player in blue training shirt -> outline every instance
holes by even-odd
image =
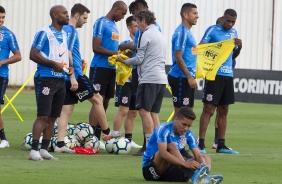
[[[74,108],[74,104],[78,104],[78,100],[81,102],[88,100],[92,103],[93,107],[92,110],[94,111],[93,113],[100,123],[102,128],[103,133],[107,135],[112,135],[115,136],[118,132],[114,135],[113,132],[110,134],[110,130],[107,121],[105,111],[103,107],[102,98],[100,94],[95,90],[93,85],[87,76],[83,73],[82,68],[82,61],[81,56],[79,51],[80,45],[78,35],[76,28],[81,28],[87,21],[89,11],[90,10],[83,5],[78,3],[72,7],[71,12],[70,24],[63,27],[63,29],[68,35],[68,48],[71,53],[72,61],[73,59],[74,73],[75,75],[70,76],[66,76],[66,94],[63,108],[62,109],[61,115],[58,121],[58,137],[57,144],[54,149],[55,152],[70,153],[74,153],[74,150],[69,149],[65,145],[64,139],[66,132],[67,127],[69,120]],[[93,122],[89,122],[90,125],[93,125]],[[78,83],[78,87],[73,85],[77,85]],[[120,136],[120,134],[117,135]]]
[[[103,99],[103,103],[105,111],[107,110],[109,103],[110,99],[114,97],[116,77],[116,66],[111,66],[108,62],[108,58],[113,55],[116,55],[118,52],[119,36],[119,32],[117,28],[115,23],[123,19],[127,12],[127,5],[122,1],[116,1],[113,5],[111,9],[106,16],[101,17],[97,19],[93,27],[93,38],[92,45],[94,56],[90,68],[90,73],[89,77],[95,86],[96,90],[102,95]],[[101,127],[98,121],[95,130],[95,136],[100,140],[101,131]],[[94,114],[90,114],[90,118],[95,118]]]
[[[52,21],[51,25],[45,27],[37,33],[33,42],[30,53],[30,59],[36,63],[37,63],[37,69],[34,78],[37,108],[37,117],[33,125],[32,133],[33,135],[32,148],[29,157],[30,160],[41,161],[45,159],[48,160],[58,160],[50,154],[49,155],[48,149],[53,132],[54,125],[56,118],[60,116],[65,96],[65,87],[64,70],[69,75],[73,75],[72,63],[69,62],[67,40],[67,36],[66,32],[62,30],[62,26],[69,24],[69,17],[68,12],[64,6],[60,5],[55,5],[50,10],[50,14]],[[43,137],[41,147],[39,152],[39,138],[43,132]]]
[[[238,154],[238,152],[231,149],[226,146],[225,142],[225,138],[227,119],[228,110],[229,104],[234,104],[234,94],[233,75],[232,60],[236,58],[240,53],[242,46],[242,41],[238,37],[237,31],[233,27],[237,18],[237,14],[235,10],[231,9],[224,10],[225,11],[220,24],[214,25],[208,28],[205,33],[200,43],[211,43],[218,42],[229,39],[234,38],[234,40],[236,47],[227,59],[222,65],[217,72],[215,80],[211,81],[205,80],[205,84],[202,101],[204,102],[204,105],[200,120],[199,137],[199,146],[201,153],[205,153],[205,136],[208,125],[210,118],[214,113],[216,106],[218,109],[218,119],[217,123],[218,127],[218,143],[216,151],[218,153],[234,154]]]
[[[203,183],[209,183],[213,181],[214,184],[217,184],[221,182],[223,178],[221,175],[208,175],[211,167],[211,161],[209,156],[205,155],[201,155],[197,145],[197,140],[190,128],[196,117],[193,111],[188,107],[182,107],[176,113],[172,122],[162,124],[155,129],[151,137],[143,157],[142,168],[143,176],[146,180],[153,181],[187,182],[190,178],[194,184]],[[187,143],[193,154],[194,158],[190,159],[184,158],[179,151],[184,148]]]
[[[21,60],[21,52],[20,52],[16,37],[15,37],[14,33],[4,26],[4,24],[6,13],[4,7],[0,6],[0,87],[1,85],[0,92],[0,103],[4,105],[4,97],[9,78],[8,73],[9,75],[9,64],[12,64],[17,62]],[[9,143],[6,138],[4,130],[4,124],[1,112],[0,115],[0,138],[1,142],[0,144],[0,148],[5,148],[9,147]],[[10,58],[10,52],[14,53],[13,54]],[[0,107],[0,112],[1,110],[1,105]]]

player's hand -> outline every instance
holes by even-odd
[[[66,73],[67,75],[71,76],[74,72],[74,68],[72,67],[64,67],[64,69],[63,69]]]
[[[120,62],[124,63],[125,60],[120,56],[119,57],[118,55],[116,60]]]
[[[242,48],[242,40],[238,38],[234,38],[235,45],[236,45],[240,48]]]
[[[64,70],[63,69],[63,65],[59,62],[53,61],[55,62],[52,62],[53,69],[56,71],[63,72]]]
[[[190,77],[189,79],[188,77],[188,82],[191,88],[195,89],[199,88],[198,87],[196,80],[194,78]]]
[[[72,75],[73,77],[70,78],[71,84],[71,88],[69,88],[73,91],[76,91],[78,88],[78,83],[75,77],[74,76],[75,75]]]
[[[195,170],[200,166],[200,163],[196,162],[198,161],[192,160],[187,160],[189,161],[185,161],[185,163],[184,167],[189,168]]]

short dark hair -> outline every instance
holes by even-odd
[[[83,15],[84,13],[85,12],[90,13],[90,10],[85,6],[79,3],[78,3],[74,5],[71,10],[71,14],[72,18],[76,13],[79,13],[79,15]]]
[[[230,15],[232,17],[237,17],[237,14],[235,10],[233,9],[226,9],[224,13],[224,17],[226,15]]]
[[[194,4],[190,3],[184,3],[181,8],[180,14],[182,18],[184,13],[185,12],[189,12],[191,8],[196,8],[198,7]]]
[[[5,13],[5,8],[2,6],[0,6],[0,13]]]
[[[127,26],[131,26],[132,25],[132,21],[136,21],[137,20],[133,17],[135,16],[129,16],[126,20],[126,24]]]
[[[192,108],[186,107],[181,107],[177,113],[174,115],[179,118],[184,118],[192,120],[195,120],[196,119],[196,115],[195,114],[191,109]]]
[[[148,8],[148,5],[146,1],[144,0],[135,0],[137,6],[138,3],[140,3],[144,6]]]
[[[134,16],[135,18],[141,21],[142,20],[144,19],[146,23],[146,24],[151,25],[149,24],[154,24],[157,22],[155,21],[156,19],[153,12],[152,12],[148,10],[144,10],[139,12],[135,15]]]
[[[136,2],[134,0],[131,4],[130,2],[129,9],[130,14],[132,14],[136,6]]]

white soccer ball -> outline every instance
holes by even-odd
[[[114,152],[113,147],[114,144],[117,140],[114,138],[111,139],[106,141],[105,146],[106,151],[109,153],[113,153]]]
[[[85,148],[92,148],[97,150],[99,148],[100,144],[99,139],[95,136],[93,136],[90,141],[85,142],[84,145]]]
[[[118,139],[117,140],[117,141],[113,143],[113,149],[114,153],[119,154],[128,154],[130,152],[131,148],[131,142],[127,139],[122,137]]]
[[[73,124],[68,124],[66,132],[66,135],[74,135],[75,127],[75,125]]]
[[[28,133],[24,138],[22,145],[22,149],[25,150],[31,150],[32,146],[32,141],[33,137],[32,133]]]
[[[54,150],[55,146],[57,146],[57,138],[58,140],[57,134],[55,137],[54,135],[51,139],[49,146],[49,150]]]
[[[94,135],[94,132],[92,127],[87,123],[80,123],[78,124],[77,124],[74,132],[76,136],[76,138],[80,143],[84,143],[91,140],[91,139]]]
[[[66,147],[72,149],[75,145],[75,143],[73,139],[72,140],[72,136],[68,135],[67,134],[64,138],[64,142]]]

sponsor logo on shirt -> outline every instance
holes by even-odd
[[[112,32],[112,40],[120,41],[119,40],[119,34],[114,32]]]

